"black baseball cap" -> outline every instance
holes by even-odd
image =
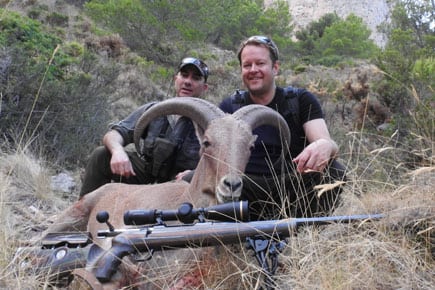
[[[178,72],[179,71],[183,68],[188,65],[192,65],[196,67],[200,73],[204,78],[204,79],[206,82],[209,74],[209,70],[207,66],[203,61],[193,57],[185,57],[181,62],[178,68]]]

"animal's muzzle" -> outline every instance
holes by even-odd
[[[240,176],[227,176],[223,178],[222,178],[217,187],[217,193],[216,191],[217,198],[219,203],[221,203],[239,200],[241,193],[243,185],[243,184],[242,180]]]
[[[228,188],[230,192],[234,192],[238,190],[242,187],[242,183],[243,184],[241,179],[233,180],[228,181],[226,178],[223,182],[225,186],[226,187]]]

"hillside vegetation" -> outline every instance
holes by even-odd
[[[343,205],[336,209],[336,214],[386,213],[386,218],[379,222],[302,228],[289,242],[280,258],[282,263],[277,277],[278,289],[431,289],[435,283],[435,120],[435,43],[433,1],[397,0],[390,21],[379,28],[389,40],[382,50],[369,39],[370,32],[361,20],[353,14],[344,19],[330,13],[293,34],[287,2],[278,1],[264,10],[263,1],[150,1],[130,0],[108,1],[31,0],[25,1],[0,1],[0,221],[0,240],[3,247],[0,253],[0,289],[50,289],[47,283],[38,284],[32,276],[20,270],[12,259],[17,247],[34,238],[49,225],[54,215],[77,199],[81,174],[88,155],[100,141],[109,123],[124,117],[135,107],[151,100],[161,100],[173,96],[172,79],[179,60],[186,55],[201,57],[211,69],[207,99],[217,103],[241,86],[235,52],[240,41],[251,34],[271,35],[280,49],[282,66],[276,83],[307,88],[318,96],[323,106],[331,133],[340,147],[340,159],[349,167],[349,181],[345,188]],[[255,289],[260,270],[249,252],[241,248],[229,248],[204,279],[209,289]],[[75,180],[76,187],[64,192],[51,188],[52,176],[65,171]],[[179,271],[169,265],[167,271]]]

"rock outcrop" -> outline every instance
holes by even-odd
[[[368,27],[372,32],[371,39],[373,39],[378,46],[384,46],[386,42],[385,37],[377,31],[377,26],[383,22],[389,20],[391,8],[388,0],[287,0],[289,4],[289,7],[295,29],[296,30],[303,28],[311,22],[317,20],[326,14],[336,12],[338,16],[344,18],[353,12],[356,16],[361,17]],[[271,3],[275,0],[266,0],[266,5]]]

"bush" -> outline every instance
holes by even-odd
[[[110,113],[107,109],[109,100],[106,96],[111,82],[117,75],[116,67],[111,64],[99,64],[89,51],[84,51],[82,47],[76,43],[63,44],[61,40],[44,32],[43,27],[38,23],[32,20],[13,13],[7,13],[0,21],[0,26],[2,30],[0,40],[4,48],[0,53],[0,59],[4,60],[1,67],[0,76],[1,106],[0,126],[2,134],[0,138],[4,141],[11,142],[19,146],[24,139],[32,140],[37,138],[38,142],[52,160],[68,164],[82,164],[90,150],[98,143],[110,117]]]
[[[291,29],[287,3],[283,1],[276,1],[265,10],[262,1],[226,0],[217,2],[213,0],[153,1],[126,0],[112,1],[94,0],[85,4],[88,15],[98,23],[118,34],[122,37],[129,48],[151,60],[156,62],[174,65],[184,56],[184,52],[207,43],[211,43],[222,48],[233,50],[237,48],[241,40],[248,36],[255,34],[265,34],[274,38],[278,45],[283,49],[291,43],[290,36]]]
[[[294,69],[294,73],[297,74],[302,73],[306,71],[307,67],[306,65],[297,65]]]
[[[316,64],[317,64],[330,67],[334,66],[343,60],[343,58],[342,56],[333,54],[334,55],[330,55],[326,56],[316,59]]]
[[[49,14],[47,17],[47,21],[50,25],[57,26],[65,27],[68,26],[68,16],[56,12]]]
[[[370,31],[360,18],[351,13],[345,20],[341,19],[334,13],[326,14],[317,21],[311,22],[308,27],[297,32],[296,36],[299,41],[296,44],[296,52],[299,56],[299,61],[303,60],[304,63],[318,64],[326,66],[334,66],[340,63],[345,59],[355,58],[364,59],[368,59],[374,56],[378,49],[372,40],[369,39]]]
[[[321,17],[318,21],[314,21],[310,23],[307,27],[299,31],[297,31],[295,35],[298,40],[297,44],[299,52],[303,55],[315,55],[315,44],[324,34],[326,28],[330,26],[334,23],[339,21],[340,19],[336,13],[328,13]]]
[[[433,50],[434,29],[431,24],[433,23],[428,16],[433,10],[433,5],[427,1],[417,1],[399,0],[392,11],[392,22],[384,25],[384,29],[388,37],[388,42],[385,48],[379,53],[375,59],[375,63],[384,73],[386,77],[377,87],[377,92],[380,98],[396,115],[397,124],[399,129],[403,131],[413,130],[412,114],[417,110],[421,110],[426,107],[431,107],[427,101],[433,98],[433,89],[434,85],[433,76],[434,71]],[[432,117],[428,110],[426,113],[418,116],[423,119]]]
[[[346,19],[335,22],[330,26],[326,27],[323,35],[315,45],[315,49],[318,55],[328,56],[332,55],[343,56],[366,59],[372,56],[376,51],[376,46],[373,41],[369,39],[370,31],[360,18],[351,13]]]

